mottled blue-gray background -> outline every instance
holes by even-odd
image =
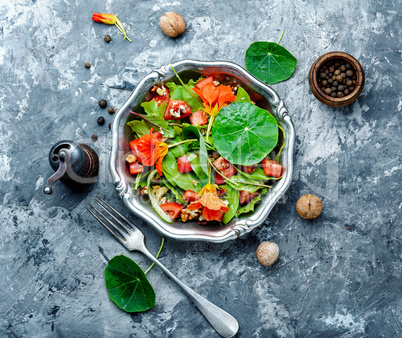
[[[129,254],[90,217],[83,207],[96,192],[124,211],[109,176],[107,165],[110,144],[108,124],[114,118],[96,104],[103,97],[114,109],[123,104],[140,79],[153,69],[184,58],[204,60],[229,60],[244,66],[245,49],[254,41],[277,41],[282,30],[286,30],[281,42],[298,60],[296,71],[289,80],[272,86],[286,103],[296,128],[295,174],[292,186],[261,227],[240,239],[223,244],[183,243],[167,239],[160,261],[187,284],[235,316],[240,324],[239,337],[345,336],[350,337],[394,337],[402,335],[401,300],[401,109],[401,2],[397,0],[281,1],[166,1],[0,0],[0,220],[0,337],[217,337],[215,331],[177,287],[155,267],[148,275],[157,295],[156,307],[145,313],[130,315],[118,309],[108,298],[103,275],[107,260],[119,254],[127,254],[146,270],[150,262],[138,253]],[[342,108],[330,108],[318,102],[309,91],[308,74],[311,64],[321,54],[335,50],[349,52],[360,61],[366,73],[366,85],[360,98],[352,105]],[[53,143],[62,139],[72,139],[93,145],[101,157],[101,179],[85,194],[74,193],[58,182],[54,196],[44,196],[42,188],[51,171],[46,156]],[[295,203],[304,193],[315,193],[324,200],[323,215],[313,221],[302,220],[295,211]],[[159,29],[159,17],[166,11],[176,11],[185,18],[188,28],[179,39],[168,39]],[[280,260],[270,268],[260,266],[255,257],[256,247],[263,240],[272,240],[280,246]],[[124,41],[117,28],[91,22],[92,11],[118,14],[133,42]],[[146,235],[149,248],[154,253],[159,246],[160,236],[137,218],[137,223]],[[95,119],[102,114],[106,119],[105,126],[98,126]],[[113,40],[109,45],[102,38],[109,33]],[[91,134],[99,135],[96,143],[91,140]],[[91,69],[83,68],[86,61],[91,63]]]

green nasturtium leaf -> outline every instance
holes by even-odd
[[[154,290],[140,267],[133,261],[129,258],[123,255],[119,255],[110,260],[107,267],[105,269],[105,275],[106,287],[109,293],[109,297],[118,307],[127,312],[140,312],[145,311],[154,307],[156,298]]]
[[[285,48],[274,42],[257,41],[251,44],[247,50],[245,56],[246,69],[253,75],[262,81],[268,84],[274,84],[286,80],[291,77],[296,67],[297,59],[288,51]]]
[[[276,119],[267,111],[252,104],[244,102],[237,102],[226,106],[221,109],[215,120],[212,132],[214,145],[221,156],[233,164],[246,165],[253,165],[262,161],[274,148],[278,141],[278,127]]]

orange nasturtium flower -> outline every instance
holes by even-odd
[[[93,18],[92,16],[93,21],[110,25],[115,25],[121,32],[124,36],[124,39],[127,39],[130,43],[131,41],[127,36],[124,28],[121,22],[117,17],[117,16],[113,14],[97,13],[93,13]]]
[[[207,131],[207,143],[209,140],[209,134],[211,130],[214,120],[221,108],[234,101],[236,98],[231,89],[230,86],[226,86],[222,85],[216,86],[212,83],[208,83],[200,88],[195,87],[193,88],[194,92],[200,96],[203,101],[204,108],[201,109],[211,116],[208,126]]]
[[[186,207],[190,210],[196,210],[203,207],[202,216],[208,221],[215,221],[213,220],[221,221],[225,212],[229,211],[228,207],[219,197],[216,189],[219,188],[215,185],[208,183],[201,190],[197,195],[201,195],[200,200],[191,203]]]
[[[162,176],[162,162],[164,158],[168,152],[168,146],[166,143],[159,140],[160,134],[158,133],[153,133],[153,129],[151,129],[149,134],[147,134],[138,139],[134,140],[133,145],[134,150],[136,155],[138,156],[141,163],[146,166],[153,166],[156,162],[156,168],[160,176]]]
[[[221,108],[234,101],[236,98],[232,91],[231,87],[222,85],[216,86],[212,83],[208,83],[200,89],[196,87],[193,88],[194,92],[195,92],[200,96],[203,101],[204,108],[203,110],[207,113],[212,116],[216,116]]]

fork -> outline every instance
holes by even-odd
[[[85,207],[118,241],[130,251],[138,251],[142,253],[156,264],[166,275],[180,286],[193,303],[201,312],[217,332],[224,337],[233,337],[239,329],[239,325],[236,319],[228,313],[206,299],[194,291],[182,282],[175,276],[149,252],[145,245],[143,233],[131,222],[123,215],[100,197],[95,195],[94,201],[100,206],[102,210],[114,220],[114,223],[100,211],[89,203],[88,204],[91,208]]]

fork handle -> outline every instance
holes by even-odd
[[[237,332],[239,328],[239,325],[236,319],[228,313],[206,299],[197,293],[182,282],[174,275],[161,263],[150,253],[147,249],[143,248],[142,252],[158,266],[165,274],[179,285],[201,312],[218,333],[223,337],[233,337]]]

